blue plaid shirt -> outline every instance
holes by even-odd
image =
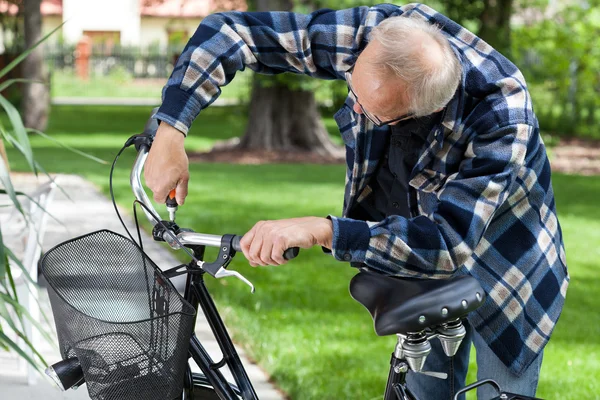
[[[428,135],[428,146],[420,156],[409,180],[412,217],[391,216],[381,221],[369,222],[352,219],[351,208],[371,195],[369,183],[384,152],[388,127],[378,128],[352,110],[355,99],[350,94],[345,104],[335,115],[347,152],[347,174],[343,217],[331,217],[334,226],[333,253],[336,259],[364,264],[389,274],[414,277],[445,278],[456,273],[468,273],[478,279],[488,295],[485,304],[469,316],[470,322],[500,359],[516,374],[522,372],[544,348],[555,326],[564,303],[569,278],[550,178],[551,171],[524,77],[513,64],[472,33],[425,5],[411,4],[401,7],[384,4],[372,7],[359,7],[340,11],[320,10],[308,15],[280,12],[247,13],[231,12],[211,15],[204,20],[185,48],[163,92],[163,103],[156,116],[185,133],[200,111],[212,103],[237,71],[248,67],[257,72],[274,74],[288,71],[326,79],[342,79],[368,41],[372,28],[388,17],[398,16],[422,19],[441,27],[463,67],[462,81],[454,97],[445,109],[440,123]]]

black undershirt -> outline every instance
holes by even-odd
[[[427,144],[426,139],[439,117],[439,113],[428,116],[407,120],[391,126],[386,149],[374,177],[370,181],[372,192],[367,199],[359,204],[360,210],[354,210],[366,220],[379,221],[391,215],[399,215],[407,218],[411,217],[409,202],[409,182],[412,171],[421,153]]]

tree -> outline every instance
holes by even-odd
[[[446,15],[458,23],[471,29],[480,37],[504,55],[509,56],[511,47],[510,20],[512,15],[514,0],[446,0],[444,4]]]
[[[339,159],[343,158],[343,151],[332,142],[324,125],[312,90],[301,82],[307,78],[286,74],[274,77],[267,77],[256,74],[253,79],[252,90],[249,108],[249,120],[243,136],[235,148],[242,150],[293,151],[311,152],[323,156]],[[275,10],[288,11],[292,10],[294,3],[290,0],[257,0],[255,4],[257,11],[271,11]]]
[[[44,131],[47,125],[49,109],[49,98],[48,81],[47,76],[44,72],[44,64],[42,48],[38,46],[24,61],[22,65],[22,73],[24,78],[28,80],[23,86],[23,95],[22,106],[24,123],[26,127]],[[41,7],[41,0],[28,0],[23,2],[24,28],[25,45],[28,49],[41,39],[41,28],[42,24]]]
[[[510,23],[512,12],[512,8],[513,0],[483,0],[484,7],[479,17],[481,24],[478,34],[482,38],[497,50],[505,55],[509,55],[511,46]]]

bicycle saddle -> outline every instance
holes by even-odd
[[[371,272],[362,271],[353,277],[350,283],[350,293],[353,298],[364,306],[372,315],[377,335],[382,336],[400,333],[419,332],[425,329],[463,316],[482,305],[485,295],[482,288],[476,279],[467,275],[456,276],[449,279],[422,279],[393,277]]]

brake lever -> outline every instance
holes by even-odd
[[[253,284],[246,278],[238,272],[233,270],[228,270],[224,268],[220,268],[215,275],[216,278],[222,278],[226,277],[233,276],[237,278],[246,284],[251,287],[251,293],[255,293],[255,288]]]
[[[238,272],[226,269],[236,253],[233,245],[234,235],[227,234],[222,237],[219,253],[215,262],[209,263],[202,261],[198,261],[197,264],[200,268],[207,272],[215,278],[221,278],[233,276],[239,279],[250,287],[253,294],[255,290],[254,285],[246,278]]]
[[[218,279],[232,276],[237,278],[246,284],[251,288],[251,293],[255,293],[255,288],[253,284],[246,278],[237,271],[225,269],[224,267],[220,267],[214,274],[203,267],[208,263],[202,261],[198,261],[197,264],[200,268],[208,272],[216,278]]]

